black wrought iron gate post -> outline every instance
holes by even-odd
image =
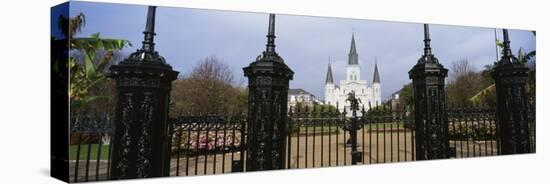
[[[497,116],[500,146],[499,154],[507,154],[528,153],[532,152],[530,144],[530,134],[527,115],[528,107],[525,87],[528,75],[528,68],[513,55],[510,48],[510,43],[507,29],[503,29],[504,45],[503,54],[500,60],[496,62],[492,72],[492,77],[495,81],[497,96]]]
[[[282,169],[284,168],[286,137],[287,111],[287,103],[289,83],[293,76],[293,71],[285,64],[283,59],[275,52],[275,14],[269,14],[269,30],[267,36],[267,40],[266,51],[247,67],[243,68],[245,77],[248,77],[249,94],[248,103],[248,121],[246,140],[246,171]]]
[[[169,127],[167,121],[169,109],[168,105],[172,81],[176,79],[178,72],[173,70],[158,53],[154,48],[154,39],[155,13],[156,7],[150,6],[148,10],[146,28],[144,34],[143,46],[120,63],[111,67],[111,73],[110,77],[116,79],[117,89],[117,101],[114,125],[114,136],[111,155],[112,159],[110,166],[110,179],[123,179],[168,176],[170,168],[170,146]]]
[[[416,160],[424,160],[445,158],[449,158],[449,153],[448,128],[445,104],[445,94],[444,90],[445,80],[448,70],[443,67],[432,53],[430,45],[429,26],[424,23],[424,42],[425,46],[423,56],[419,59],[417,64],[409,71],[409,77],[413,80],[414,96],[414,115],[416,150]]]

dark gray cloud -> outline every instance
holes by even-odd
[[[361,78],[371,83],[375,57],[377,57],[382,85],[382,98],[386,97],[410,81],[407,72],[416,62],[422,53],[423,43],[423,24],[380,21],[304,16],[278,15],[276,19],[276,49],[286,62],[295,72],[295,77],[291,84],[291,88],[302,88],[323,99],[324,83],[329,57],[332,58],[333,73],[336,81],[343,79],[350,45],[351,35],[354,31],[362,70]],[[236,84],[245,85],[246,81],[243,75],[242,68],[250,63],[265,49],[267,25],[268,18],[267,14],[178,8],[159,7],[157,11],[156,37],[157,49],[175,69],[184,74],[188,72],[195,63],[208,56],[214,55],[230,65],[237,78]],[[450,67],[452,62],[462,58],[472,61],[478,69],[495,61],[494,29],[458,26],[431,25],[432,48],[434,53],[446,67]],[[87,24],[80,36],[100,32],[103,37],[128,39],[134,44],[134,48],[128,48],[124,52],[130,53],[140,46],[146,13],[146,7],[135,5],[105,4],[83,2],[72,2],[71,15],[81,12],[86,14]],[[535,49],[535,39],[530,31],[510,30],[513,50],[515,54],[520,46],[529,51]]]

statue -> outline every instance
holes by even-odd
[[[354,150],[355,148],[352,138],[356,140],[356,132],[358,128],[357,127],[356,121],[357,115],[356,113],[359,109],[359,103],[362,103],[361,100],[355,97],[355,92],[352,90],[351,92],[347,94],[348,96],[346,100],[347,101],[349,101],[350,105],[350,110],[352,113],[352,117],[353,119],[351,123],[347,125],[346,130],[350,131],[350,137],[346,142],[346,147],[352,147]]]
[[[354,117],[355,115],[355,111],[359,110],[359,103],[362,103],[361,100],[356,98],[355,95],[355,91],[352,91],[346,95],[348,96],[346,100],[347,101],[351,102],[350,103],[350,111],[353,112]]]

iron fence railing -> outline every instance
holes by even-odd
[[[97,114],[90,113],[86,114],[74,114],[71,116],[70,129],[69,167],[71,172],[69,180],[74,182],[89,181],[96,181],[105,180],[108,178],[110,159],[111,144],[112,128],[112,119],[110,114]]]
[[[240,114],[231,116],[227,115],[210,115],[188,116],[181,116],[170,121],[173,127],[172,140],[172,163],[170,175],[180,176],[181,175],[203,175],[232,172],[236,172],[241,167],[244,160],[244,153],[245,149],[244,140],[245,136],[244,131],[246,127],[246,119],[244,115]]]
[[[239,113],[230,115],[185,115],[169,120],[171,127],[171,176],[205,175],[245,171],[245,158],[246,114]],[[352,153],[350,145],[349,125],[353,117],[349,117],[349,112],[339,112],[333,109],[291,109],[288,115],[288,135],[286,139],[286,168],[310,168],[351,165],[352,161]],[[415,160],[415,135],[412,110],[408,108],[392,108],[388,106],[378,106],[361,110],[358,114],[357,149],[360,153],[360,164],[368,164],[411,161]],[[111,159],[112,114],[89,114],[72,114],[70,126],[70,181],[74,182],[107,180],[109,176],[109,167]],[[448,132],[451,157],[460,158],[498,155],[499,139],[495,108],[485,107],[451,107],[447,109],[449,127]],[[528,104],[528,118],[532,150],[536,149],[536,139],[535,104]]]
[[[334,109],[295,109],[289,113],[290,118],[289,125],[291,133],[287,140],[287,168],[304,168],[325,167],[347,165],[352,165],[352,152],[350,140],[349,127],[351,120],[347,112],[339,112]],[[384,106],[377,106],[360,111],[362,116],[358,117],[359,129],[357,133],[357,149],[360,153],[360,162],[364,164],[394,162],[409,161],[414,160],[414,132],[412,128],[412,113],[407,109],[394,109]]]
[[[496,108],[480,107],[454,107],[447,110],[449,126],[449,135],[450,145],[456,153],[454,154],[456,158],[469,157],[489,156],[498,154],[498,135],[496,119]]]

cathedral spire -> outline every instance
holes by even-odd
[[[373,83],[380,83],[380,79],[378,70],[377,65],[377,59],[375,56],[375,65],[374,70]]]
[[[334,83],[332,71],[331,67],[330,58],[329,56],[328,72],[327,70],[326,80],[326,84],[332,84]]]
[[[348,65],[357,65],[358,63],[358,55],[356,50],[356,46],[354,37],[354,33],[352,33],[352,38],[351,42],[350,51],[348,55]]]
[[[350,54],[357,54],[356,49],[355,41],[354,36],[354,34],[352,34],[352,37],[350,49]]]

